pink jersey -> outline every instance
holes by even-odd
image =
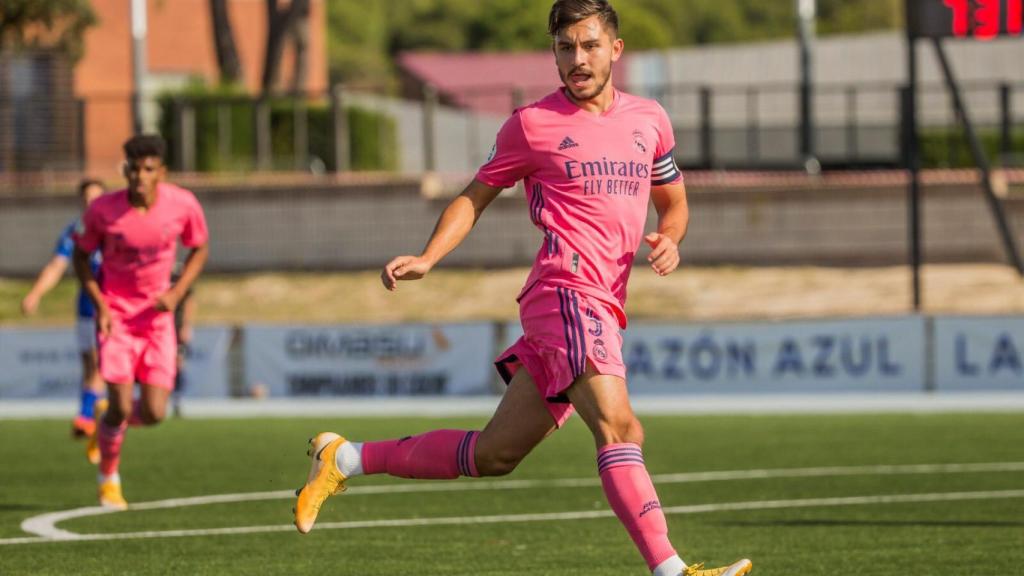
[[[144,311],[152,309],[155,299],[168,290],[179,236],[185,247],[194,248],[207,243],[208,234],[204,213],[199,203],[190,191],[165,183],[159,183],[156,202],[144,213],[131,206],[126,189],[101,196],[90,205],[83,218],[84,230],[76,239],[77,245],[87,253],[98,249],[102,250],[101,288],[107,303],[113,313],[120,318],[129,321]]]
[[[476,175],[476,179],[490,186],[508,188],[523,178],[532,221],[546,236],[520,298],[538,281],[572,288],[613,305],[621,326],[625,327],[626,286],[636,252],[643,238],[651,186],[672,184],[682,177],[673,159],[674,135],[666,112],[654,101],[616,91],[612,106],[599,116],[579,108],[560,89],[535,103],[517,110],[499,132],[492,156]]]

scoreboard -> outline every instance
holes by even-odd
[[[1000,37],[1013,37],[1024,38],[1024,0],[907,0],[907,25],[911,37],[920,38],[968,38],[980,40],[990,40]]]

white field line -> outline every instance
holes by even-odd
[[[1024,498],[1024,490],[909,494],[737,502],[667,507],[662,510],[668,515],[694,514],[725,511],[783,509],[908,503],[939,502]],[[387,528],[454,525],[469,525],[597,519],[615,517],[611,509],[569,512],[505,515],[421,518],[343,522],[327,522],[316,525],[318,530],[369,528]],[[268,525],[260,526],[183,530],[149,531],[122,533],[76,535],[72,538],[51,538],[35,537],[0,539],[0,545],[54,542],[117,540],[230,535],[295,531],[294,525]]]
[[[872,475],[936,474],[1024,471],[1024,462],[897,465],[738,470],[654,475],[651,479],[657,484],[665,484],[731,480]],[[347,491],[346,495],[394,494],[464,491],[477,491],[600,486],[600,479],[595,477],[584,478],[425,483],[417,482],[404,484],[355,487]],[[85,507],[71,510],[43,514],[26,519],[21,525],[22,530],[46,539],[59,540],[83,539],[83,535],[57,528],[56,524],[67,520],[115,512],[101,507]],[[295,494],[290,489],[279,491],[215,495],[171,499],[133,504],[129,507],[131,511],[174,508],[214,504],[292,498]],[[26,538],[0,540],[0,544],[22,543]],[[28,541],[38,540],[30,537]]]

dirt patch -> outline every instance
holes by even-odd
[[[373,322],[501,320],[517,318],[515,299],[528,273],[527,269],[502,270],[437,270],[422,281],[405,283],[393,294],[382,289],[376,272],[312,275],[265,274],[238,278],[211,277],[204,280],[199,293],[202,319],[209,322]],[[907,267],[849,269],[806,267],[776,268],[687,268],[662,279],[643,267],[633,271],[627,307],[629,316],[636,319],[688,321],[864,316],[903,314],[912,312],[911,277]],[[1024,314],[1024,282],[1009,267],[994,265],[945,265],[925,267],[922,278],[925,313]]]
[[[381,287],[378,272],[311,274],[280,273],[234,276],[203,276],[197,291],[200,323],[368,323],[506,320],[518,317],[515,299],[528,273],[527,268],[498,270],[436,270],[423,280],[400,284],[400,289],[392,294]],[[910,272],[906,267],[876,268],[831,268],[809,267],[762,268],[737,267],[685,268],[663,279],[641,266],[633,271],[627,308],[630,318],[659,321],[700,321],[872,316],[904,314],[912,312]],[[923,268],[924,313],[1024,314],[1024,283],[1009,266],[983,265],[936,265]],[[16,311],[29,282],[0,279],[0,323],[7,325],[69,325],[72,311],[73,280],[66,279],[55,293],[48,296],[38,316],[26,320]]]

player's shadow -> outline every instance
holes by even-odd
[[[39,504],[31,504],[9,503],[0,502],[0,512],[11,511],[29,511],[48,510],[52,507]]]
[[[829,526],[839,527],[846,526],[893,527],[1024,527],[1024,521],[981,521],[959,520],[878,520],[800,519],[797,520],[735,521],[714,523],[723,526],[778,527],[806,527]]]

